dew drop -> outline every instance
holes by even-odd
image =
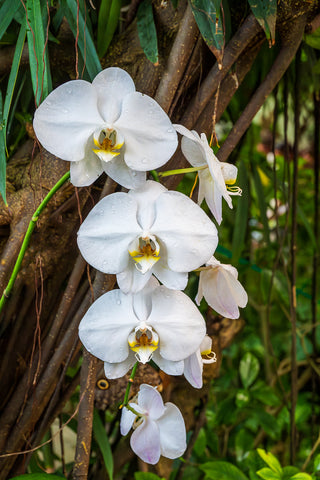
[[[146,164],[148,159],[145,157],[142,158],[142,163],[145,164]]]
[[[149,115],[152,115],[154,112],[155,111],[151,109],[148,111]]]
[[[121,305],[121,301],[119,300],[116,301],[117,305]]]
[[[69,112],[69,110],[67,109],[62,109],[62,111],[64,114],[68,114]]]
[[[134,171],[132,173],[133,178],[134,177],[138,174]]]
[[[172,133],[174,131],[172,130],[174,129],[171,128],[167,129],[168,134],[169,133]]]
[[[46,104],[47,106],[51,106],[52,105],[51,101],[47,101]]]

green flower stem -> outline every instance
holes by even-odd
[[[34,213],[29,224],[28,228],[26,233],[17,259],[15,265],[8,283],[4,291],[0,300],[0,312],[1,312],[6,301],[10,294],[21,266],[21,264],[30,241],[30,238],[35,227],[37,221],[40,215],[50,200],[53,196],[62,186],[70,177],[70,171],[69,171],[60,178],[60,179],[49,192]]]
[[[129,397],[130,390],[135,376],[138,365],[139,362],[136,362],[133,367],[130,378],[129,379],[125,394],[124,400],[122,406],[127,406]],[[130,411],[130,408],[129,409]]]
[[[159,177],[163,177],[180,174],[190,173],[197,172],[200,170],[202,170],[208,168],[208,166],[206,165],[202,165],[204,166],[196,167],[185,168],[181,169],[171,170],[163,172],[158,172]]]

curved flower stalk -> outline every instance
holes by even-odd
[[[198,171],[199,179],[199,183],[198,204],[201,205],[203,198],[220,226],[222,219],[222,198],[224,198],[230,208],[233,208],[231,195],[241,195],[242,191],[239,187],[233,186],[236,181],[237,173],[237,167],[231,164],[220,162],[214,154],[207,140],[206,136],[203,132],[200,137],[196,131],[190,131],[182,125],[174,125],[177,131],[183,136],[181,144],[181,148],[184,155],[192,166],[201,169]]]
[[[131,436],[130,443],[132,449],[144,462],[155,465],[159,460],[161,455],[168,458],[173,459],[180,457],[186,451],[186,431],[184,421],[180,411],[173,403],[169,402],[164,404],[160,394],[155,388],[146,384],[142,384],[138,393],[136,402],[129,402],[129,408],[123,407],[120,424],[120,430],[122,435],[127,435],[133,426],[134,431]]]
[[[177,135],[168,117],[154,99],[135,91],[134,83],[129,74],[120,68],[112,67],[101,71],[91,83],[83,80],[73,80],[58,87],[45,99],[36,111],[33,125],[37,137],[45,149],[64,160],[70,161],[71,182],[76,186],[87,186],[93,183],[104,171],[117,182],[127,188],[136,188],[145,182],[147,170],[155,169],[166,163],[176,150],[177,144]]]
[[[188,382],[195,388],[201,389],[203,385],[203,381],[202,377],[203,373],[203,364],[215,363],[217,359],[215,352],[212,352],[212,341],[210,337],[206,335],[203,340],[198,350],[186,359],[184,361],[184,375]]]
[[[189,272],[204,264],[215,251],[218,241],[216,227],[202,209],[186,196],[178,192],[169,191],[157,182],[147,181],[142,188],[125,193],[120,192],[107,196],[95,206],[81,226],[78,235],[78,246],[87,262],[102,272],[116,274],[119,287],[125,292],[137,292],[145,286],[153,273],[164,285],[171,289],[182,290],[186,287]]]
[[[239,318],[240,313],[238,307],[244,308],[247,304],[248,298],[246,291],[238,280],[238,273],[235,267],[226,264],[222,264],[213,257],[206,263],[208,269],[200,272],[200,277],[198,291],[196,298],[197,305],[200,305],[201,299],[204,297],[208,304],[217,312],[221,315],[228,318],[233,319]]]
[[[105,373],[108,378],[120,378],[138,361],[145,364],[152,358],[162,370],[169,374],[176,375],[182,374],[184,366],[183,360],[196,351],[199,347],[205,335],[206,327],[203,317],[188,296],[182,292],[171,290],[159,285],[155,279],[151,279],[145,289],[136,294],[125,294],[120,290],[113,290],[103,295],[93,303],[82,320],[79,327],[79,336],[86,349],[104,362]]]

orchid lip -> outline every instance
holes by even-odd
[[[134,332],[131,333],[128,338],[128,343],[131,349],[135,354],[137,361],[138,361],[144,364],[148,362],[152,357],[154,351],[158,348],[159,338],[156,332],[150,327],[143,322],[139,326],[135,328]]]
[[[157,241],[155,236],[151,235],[144,235],[134,240],[130,245],[128,250],[130,255],[135,262],[135,266],[140,273],[144,274],[150,270],[156,262],[160,261],[160,247]]]
[[[94,153],[98,156],[100,160],[107,162],[111,160],[115,157],[119,155],[121,149],[124,144],[124,140],[121,134],[111,127],[107,126],[102,129],[99,129],[94,132],[93,139],[94,144],[97,148],[92,149]]]

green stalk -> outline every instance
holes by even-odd
[[[204,166],[185,168],[181,169],[171,170],[163,172],[158,172],[159,177],[163,177],[180,174],[190,173],[197,172],[200,170],[202,170],[208,168],[208,166],[206,165],[202,165]]]
[[[127,386],[123,403],[120,408],[127,406],[129,397],[130,390],[135,376],[138,365],[139,362],[136,362],[133,367]],[[130,408],[129,409],[130,411]]]
[[[7,286],[4,291],[0,300],[0,312],[1,312],[6,301],[10,294],[21,266],[21,264],[30,241],[30,238],[35,227],[37,221],[40,215],[50,200],[53,196],[62,186],[70,177],[70,170],[65,174],[64,174],[49,192],[36,210],[33,215],[30,222],[17,258],[16,262]]]

